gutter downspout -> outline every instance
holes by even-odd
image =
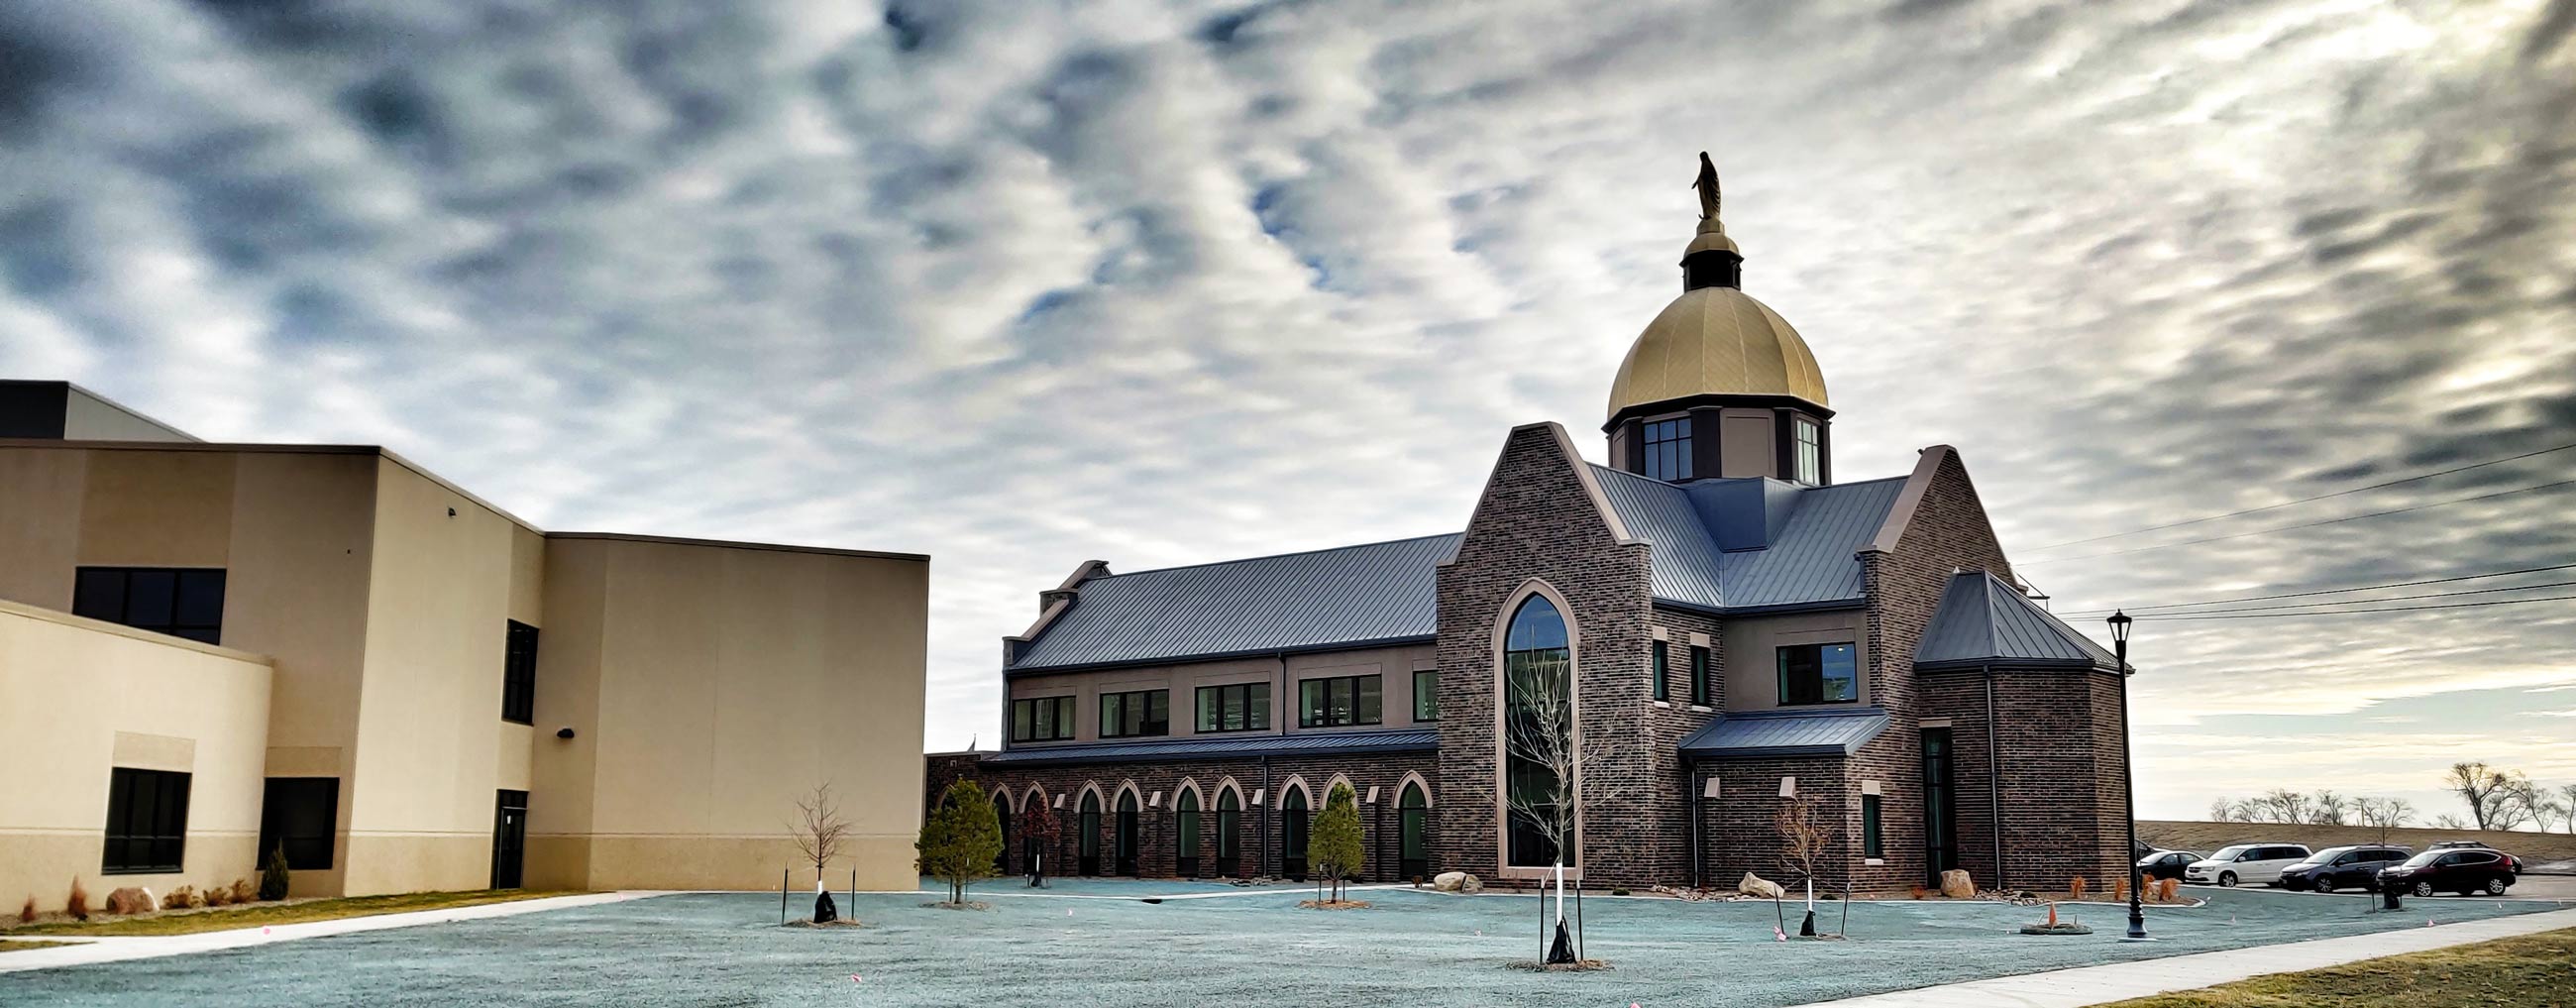
[[[1703,794],[1705,786],[1701,781],[1699,766],[1697,760],[1686,760],[1685,765],[1685,778],[1690,789],[1686,794],[1687,821],[1686,829],[1691,857],[1690,876],[1692,887],[1698,889],[1703,887],[1703,853],[1700,833],[1703,814]]]
[[[1996,884],[1998,889],[2009,889],[2005,876],[2000,809],[2000,780],[1997,756],[1999,727],[1996,722],[1994,691],[1994,669],[1992,663],[1983,663],[1986,731],[1988,746],[1990,814],[1992,825],[1993,855],[1996,862]]]

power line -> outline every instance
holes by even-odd
[[[2486,500],[2516,494],[2576,485],[2576,478],[2556,482],[2355,515],[2188,540],[2076,556],[2020,562],[2017,568],[2117,556],[2261,535],[2423,510],[2431,508]]]
[[[2145,618],[2168,621],[2296,618],[2485,607],[2524,604],[2538,602],[2576,600],[2576,595],[2563,595],[2507,600],[2499,600],[2419,606],[2281,613],[2211,614],[2189,614],[2159,615]]]
[[[2155,614],[2169,617],[2303,609],[2315,610],[2317,614],[2327,614],[2344,610],[2320,607],[2376,604],[2403,601],[2440,598],[2452,598],[2473,595],[2567,587],[2576,587],[2576,581],[2563,581],[2530,585],[2449,592],[2439,592],[2376,598],[2247,607],[2242,608],[2202,610],[2178,613]]]
[[[2050,544],[2034,548],[2034,552],[2169,529],[2262,512],[2379,489],[2576,448],[2575,443],[2477,463],[2285,502],[2080,539]]]
[[[2126,608],[2136,613],[2148,613],[2156,610],[2232,604],[2244,602],[2273,600],[2427,585],[2569,569],[2576,569],[2576,563],[2509,570],[2350,587],[2262,595],[2195,602],[2158,604]],[[2107,615],[2115,610],[2074,610],[2061,616]],[[2350,600],[2356,602],[2390,601],[2386,599],[2372,600]]]

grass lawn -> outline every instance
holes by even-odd
[[[0,941],[0,953],[30,949],[75,944],[67,942],[31,941]]]
[[[122,918],[95,917],[89,922],[66,921],[19,926],[2,932],[10,936],[31,935],[108,936],[163,936],[466,906],[567,895],[566,891],[509,890],[483,890],[403,894],[310,900],[288,903],[272,903]]]
[[[2393,1008],[2432,1004],[2471,1004],[2501,1008],[2539,1008],[2576,1003],[2576,928],[2509,939],[2363,961],[2330,968],[2253,979],[2197,990],[2122,1002],[2106,1008]]]

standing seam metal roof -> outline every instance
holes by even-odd
[[[1918,666],[1931,666],[2021,662],[2061,666],[2087,666],[2110,670],[2118,668],[2115,656],[1990,573],[1982,570],[1957,573],[1946,590],[1913,658]]]
[[[1605,496],[1634,536],[1651,544],[1652,592],[1656,599],[1693,607],[1736,609],[1856,601],[1864,596],[1858,553],[1870,541],[1904,487],[1904,477],[1799,489],[1788,518],[1766,548],[1731,551],[1721,550],[1686,488],[1595,464]]]
[[[1235,757],[1292,754],[1303,755],[1373,753],[1437,749],[1439,741],[1437,728],[1358,732],[1336,731],[1249,735],[1226,735],[1162,740],[1014,748],[982,757],[984,762],[1031,763],[1056,762],[1135,762],[1177,759]]]
[[[1891,724],[1887,710],[1876,706],[1825,710],[1778,710],[1723,714],[1679,743],[1680,753],[1699,758],[1735,758],[1794,755],[1852,755]]]
[[[1324,550],[1096,577],[1080,584],[1076,601],[1008,667],[1013,671],[1113,665],[1433,638],[1437,631],[1436,566],[1450,556],[1461,536],[1454,533]]]

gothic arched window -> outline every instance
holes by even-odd
[[[1574,684],[1569,633],[1562,613],[1546,595],[1530,594],[1514,612],[1507,629],[1503,654],[1505,762],[1504,783],[1508,819],[1507,864],[1517,867],[1547,867],[1556,861],[1561,844],[1576,837],[1576,817],[1567,782],[1573,772]]]

